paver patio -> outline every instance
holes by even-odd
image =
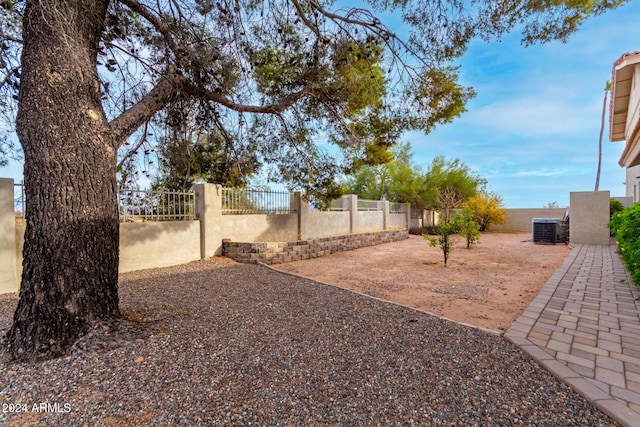
[[[557,377],[569,385],[608,415],[627,426],[640,426],[640,304],[637,300],[640,290],[632,284],[613,242],[609,245],[576,245],[563,264],[548,281],[537,296],[504,336],[521,348]]]

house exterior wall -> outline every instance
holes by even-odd
[[[627,197],[631,197],[634,203],[640,201],[640,165],[626,168],[626,181],[625,179],[626,195]]]
[[[640,104],[640,64],[635,64],[634,67],[629,99],[628,110],[626,121],[625,132],[626,135],[632,135],[635,127],[638,123],[640,119],[640,110],[639,112]]]
[[[610,140],[615,141],[625,141],[625,147],[619,161],[619,165],[626,168],[626,196],[633,198],[634,202],[640,201],[640,161],[640,52],[625,53],[613,63],[609,130],[610,128]]]

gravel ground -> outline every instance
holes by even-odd
[[[68,357],[33,365],[0,363],[0,425],[105,425],[109,426],[208,425],[338,425],[502,426],[506,425],[583,426],[617,425],[501,337],[406,308],[258,266],[233,264],[219,259],[164,269],[122,275],[120,289],[122,312],[138,326],[124,326],[115,332],[98,330],[80,343]],[[0,329],[8,328],[16,297],[0,297]]]

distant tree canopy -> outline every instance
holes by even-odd
[[[471,39],[498,37],[515,27],[522,28],[524,44],[555,39],[565,40],[587,18],[623,4],[624,0],[564,0],[545,2],[522,0],[491,2],[369,0],[362,9],[313,0],[155,0],[4,0],[0,4],[0,114],[5,120],[0,129],[15,128],[23,153],[27,203],[23,271],[19,303],[6,339],[13,357],[28,361],[60,355],[96,324],[120,318],[117,282],[119,237],[116,174],[124,152],[143,156],[155,148],[145,146],[154,120],[164,115],[171,123],[187,114],[201,134],[214,137],[213,151],[226,155],[248,151],[261,163],[273,165],[273,171],[281,180],[306,191],[311,197],[330,198],[341,192],[336,177],[362,166],[388,162],[389,150],[403,131],[415,128],[426,132],[459,116],[474,91],[457,83],[458,73],[450,61],[462,55]],[[389,12],[402,19],[403,38],[375,15]],[[330,155],[319,143],[330,142],[340,147],[340,155]],[[184,150],[200,139],[183,139]]]
[[[465,164],[457,158],[452,160],[446,160],[442,155],[434,158],[426,173],[424,178],[425,184],[425,190],[422,201],[425,208],[433,208],[437,206],[438,196],[446,189],[454,189],[463,202],[474,195],[479,191],[485,188],[487,181]]]
[[[407,202],[415,205],[421,198],[421,193],[424,189],[423,177],[419,167],[414,163],[410,145],[406,143],[401,143],[391,150],[392,159],[386,163],[375,165],[365,165],[346,179],[344,187],[346,192],[357,195],[363,199],[380,200],[384,199],[396,202]]]
[[[424,172],[414,161],[409,143],[401,143],[392,150],[393,158],[389,163],[378,165],[369,165],[365,166],[347,178],[345,184],[345,191],[355,194],[362,198],[375,200],[384,199],[396,202],[407,202],[416,207],[434,209],[438,208],[438,201],[444,191],[455,192],[456,196],[462,203],[486,187],[487,181],[458,159],[447,160],[442,156],[435,157]]]

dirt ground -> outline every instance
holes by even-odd
[[[531,233],[490,233],[482,233],[480,243],[468,250],[459,238],[450,256],[447,268],[443,264],[443,256],[440,249],[432,247],[420,236],[412,236],[407,240],[345,252],[341,252],[315,259],[275,265],[277,269],[297,274],[350,289],[376,297],[414,307],[456,321],[500,332],[506,331],[533,299],[541,288],[562,263],[571,250],[566,244],[542,245],[531,243]]]

